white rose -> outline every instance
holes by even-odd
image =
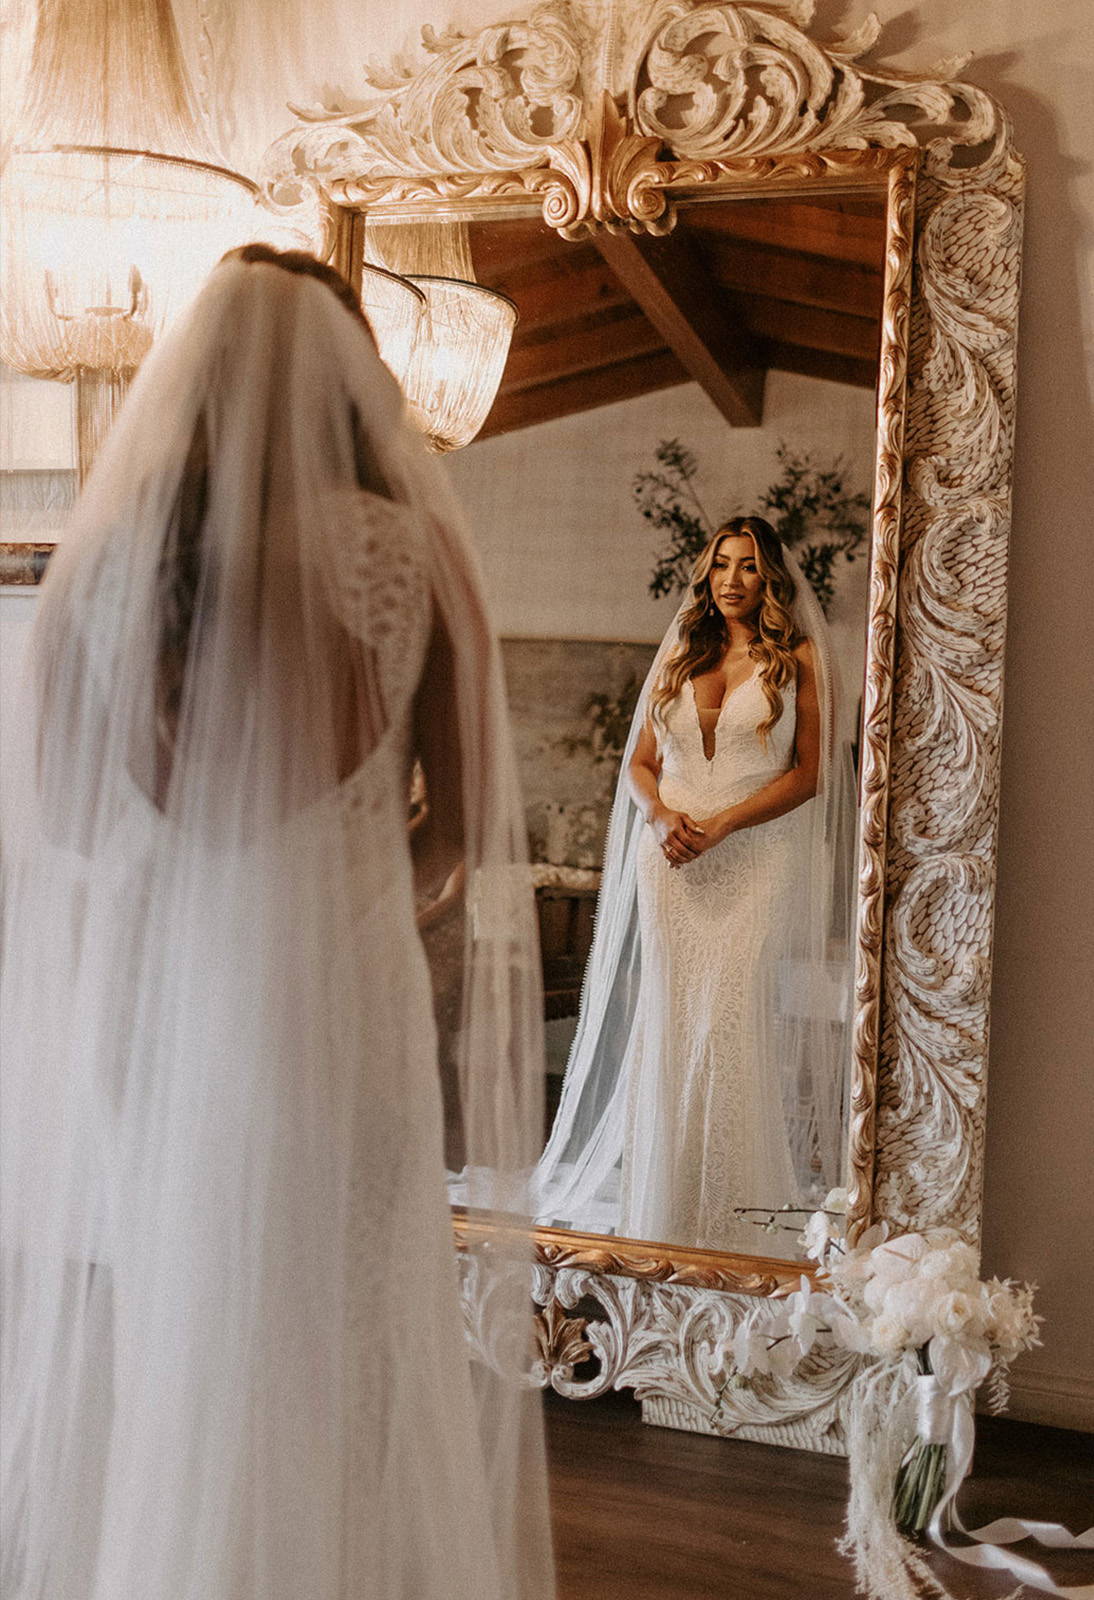
[[[884,1307],[887,1294],[891,1285],[881,1279],[871,1278],[865,1284],[863,1291],[863,1299],[868,1309],[875,1314],[880,1314]]]
[[[982,1319],[977,1298],[962,1292],[951,1292],[942,1296],[933,1307],[934,1330],[942,1335],[951,1336],[978,1332]]]

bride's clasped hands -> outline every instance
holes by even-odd
[[[670,866],[675,868],[686,865],[728,837],[734,830],[732,819],[727,814],[719,814],[697,821],[688,815],[658,803],[651,814],[649,822],[659,845]]]

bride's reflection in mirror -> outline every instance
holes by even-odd
[[[539,1173],[545,1216],[577,1226],[592,1221],[626,1236],[725,1250],[756,1249],[757,1235],[740,1208],[813,1204],[838,1182],[841,1163],[841,1111],[847,1050],[845,1008],[830,1012],[830,955],[847,933],[854,792],[830,635],[811,587],[767,520],[750,516],[733,519],[715,534],[697,560],[685,598],[655,658],[636,710],[614,807],[584,1003],[556,1120]]]
[[[669,239],[561,241],[533,219],[496,220],[470,229],[477,276],[518,304],[520,318],[499,396],[478,441],[449,459],[461,494],[478,508],[476,528],[492,610],[501,635],[531,843],[544,962],[550,1108],[538,1172],[539,1223],[595,1234],[750,1255],[795,1256],[797,1228],[766,1235],[754,1223],[782,1205],[813,1206],[846,1178],[856,807],[853,766],[862,691],[884,199],[818,195],[724,200],[683,210]],[[448,965],[442,923],[423,934],[434,967]],[[449,1138],[453,1202],[461,1201],[459,1139]]]

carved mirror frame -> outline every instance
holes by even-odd
[[[316,189],[334,209],[336,260],[351,277],[361,258],[362,218],[486,218],[541,208],[544,222],[568,239],[598,227],[661,234],[673,229],[678,203],[729,193],[888,192],[866,681],[851,1130],[851,1228],[885,1217],[896,1229],[951,1224],[975,1241],[980,1218],[1023,177],[1005,113],[982,91],[955,78],[964,62],[943,63],[927,78],[860,63],[880,32],[872,16],[851,38],[821,43],[810,37],[811,0],[769,5],[732,0],[546,0],[525,20],[497,23],[472,35],[424,30],[425,63],[371,72],[369,95],[352,111],[306,110],[268,153],[265,192],[280,205]],[[633,1387],[652,1422],[840,1451],[840,1407],[855,1358],[821,1354],[795,1377],[726,1388],[729,1339],[754,1296],[796,1288],[800,1265],[537,1229],[533,1292],[541,1312],[535,1381],[573,1398]],[[490,1356],[490,1293],[467,1274],[466,1313],[471,1339]],[[458,1240],[478,1225],[457,1215]]]

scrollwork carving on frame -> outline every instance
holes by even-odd
[[[351,108],[296,107],[297,123],[267,153],[262,187],[274,205],[292,205],[309,185],[340,205],[373,210],[487,199],[540,197],[545,221],[568,237],[599,224],[663,233],[673,225],[668,189],[712,180],[717,164],[744,162],[752,182],[763,178],[765,161],[778,156],[785,177],[790,156],[800,158],[799,177],[818,176],[830,167],[822,153],[926,145],[932,160],[944,167],[956,140],[983,163],[998,155],[1007,133],[995,102],[974,86],[949,80],[964,62],[941,62],[934,76],[917,77],[860,63],[880,32],[875,18],[846,39],[820,44],[805,32],[813,8],[803,0],[786,6],[665,0],[608,8],[592,0],[545,0],[524,21],[493,24],[474,35],[423,30],[421,66],[361,70],[370,92]]]
[[[686,1285],[657,1285],[580,1266],[532,1267],[531,1295],[537,1309],[536,1346],[525,1381],[572,1399],[593,1399],[616,1389],[631,1389],[657,1420],[699,1431],[806,1447],[830,1454],[843,1451],[842,1406],[858,1358],[833,1350],[816,1356],[791,1377],[734,1382],[731,1351],[734,1333],[753,1303],[747,1295],[715,1294]],[[508,1370],[512,1351],[505,1345],[499,1350],[497,1331],[505,1317],[496,1315],[495,1296],[507,1307],[512,1303],[511,1285],[474,1254],[463,1261],[462,1294],[466,1332],[475,1356],[498,1370]],[[511,1262],[508,1271],[528,1271]]]

